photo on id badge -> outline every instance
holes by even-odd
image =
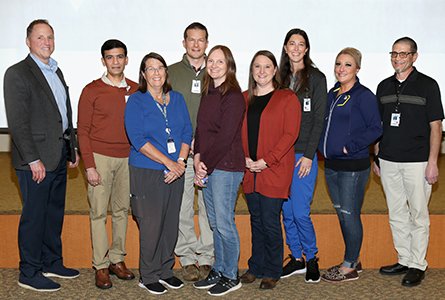
[[[192,80],[192,85],[191,92],[197,94],[201,93],[201,81],[199,80]]]
[[[400,123],[400,118],[401,114],[399,113],[392,113],[391,117],[391,121],[390,125],[393,127],[399,127]]]
[[[306,112],[310,112],[311,110],[311,98],[306,97],[305,99],[304,97],[303,104],[303,111]]]

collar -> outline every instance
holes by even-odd
[[[350,90],[342,94],[349,94],[354,90],[360,85],[361,85],[360,82],[359,77],[356,77],[356,81],[353,86]],[[333,92],[338,92],[340,89],[340,83],[337,81],[334,87]]]
[[[114,84],[107,76],[107,72],[106,72],[102,75],[101,80],[106,84],[114,87],[121,88],[127,88],[128,86],[127,81],[126,83],[125,75],[123,78],[121,82],[117,85]]]
[[[54,73],[57,71],[58,67],[58,65],[56,61],[50,57],[49,60],[48,64],[43,63],[43,62],[34,55],[31,53],[30,52],[30,57],[34,60],[40,69],[45,70],[49,70],[53,72]]]
[[[413,65],[413,69],[412,71],[408,76],[403,82],[412,81],[416,80],[418,72],[416,68]],[[396,74],[394,72],[394,75],[392,77],[392,81],[401,82],[396,78]]]
[[[196,73],[198,73],[202,71],[206,66],[206,56],[205,54],[203,62],[202,64],[198,70],[196,70],[194,66],[191,65],[186,53],[183,56],[183,60],[182,58],[183,63],[193,70]]]

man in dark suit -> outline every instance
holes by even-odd
[[[77,167],[79,159],[76,148],[76,141],[71,118],[72,113],[68,90],[61,71],[57,66],[57,62],[50,57],[54,50],[54,32],[47,20],[34,20],[27,28],[26,43],[31,53],[22,61],[12,66],[6,71],[4,79],[4,95],[8,125],[12,140],[12,158],[20,186],[23,204],[18,233],[18,240],[20,255],[20,265],[19,286],[38,291],[57,291],[61,286],[47,277],[74,278],[80,275],[77,270],[67,268],[63,265],[61,235],[64,213],[67,176],[67,159],[69,168]]]

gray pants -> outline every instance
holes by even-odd
[[[199,237],[196,236],[194,217],[195,213],[194,206],[195,198],[194,173],[193,160],[192,158],[188,158],[187,168],[184,175],[185,179],[185,183],[180,212],[179,232],[175,252],[180,259],[181,265],[185,266],[197,263],[200,265],[213,265],[214,259],[213,234],[208,221],[207,214],[201,189],[197,189],[198,197],[198,211]]]
[[[130,180],[131,206],[133,214],[139,227],[140,235],[140,258],[139,269],[142,280],[144,284],[148,284],[156,282],[160,279],[166,279],[172,277],[173,273],[172,269],[175,263],[174,250],[178,235],[179,215],[184,185],[184,179],[183,177],[170,184],[165,184],[163,171],[159,170],[145,169],[130,166]]]

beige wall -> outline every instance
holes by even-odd
[[[0,152],[6,152],[10,151],[10,141],[9,134],[0,134]]]

